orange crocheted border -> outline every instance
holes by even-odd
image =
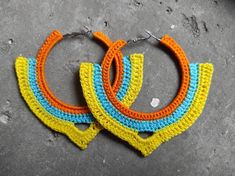
[[[182,102],[185,99],[189,85],[190,78],[189,71],[189,62],[182,48],[168,35],[164,35],[164,37],[160,40],[160,44],[162,44],[172,51],[176,57],[177,61],[178,60],[181,71],[181,85],[175,98],[171,101],[169,105],[158,111],[154,112],[138,112],[130,109],[124,105],[116,98],[115,94],[111,88],[109,71],[111,66],[112,61],[114,56],[117,51],[120,51],[121,48],[126,45],[126,42],[122,40],[115,42],[113,46],[109,48],[109,49],[106,54],[103,61],[103,68],[102,77],[105,91],[106,91],[107,96],[110,101],[120,112],[129,117],[133,119],[142,120],[153,120],[163,118],[173,113],[176,109]]]
[[[46,81],[44,73],[45,71],[45,65],[47,57],[52,48],[60,41],[63,39],[63,35],[57,30],[55,30],[48,36],[43,44],[40,49],[37,56],[37,66],[36,64],[37,72],[37,78],[38,84],[43,94],[51,104],[59,109],[71,113],[79,114],[80,113],[88,113],[90,112],[87,106],[75,106],[65,103],[56,97],[49,88]],[[122,81],[123,69],[122,57],[123,57],[121,52],[117,51],[114,56],[116,72],[115,79],[112,87],[112,91],[116,94],[121,85]],[[94,32],[93,34],[94,38],[99,40],[104,43],[107,47],[112,47],[113,43],[107,36],[101,32]]]

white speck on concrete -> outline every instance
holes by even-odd
[[[9,119],[9,117],[7,115],[3,114],[0,116],[0,122],[4,123],[2,124],[7,124]]]
[[[103,164],[107,163],[106,162],[105,158],[104,160],[103,158]]]
[[[160,101],[158,98],[152,98],[152,100],[150,104],[153,108],[155,108],[159,105]]]
[[[171,27],[169,28],[174,29],[175,27],[175,25],[171,25]]]
[[[10,45],[13,43],[13,39],[9,39],[8,42],[9,46]]]

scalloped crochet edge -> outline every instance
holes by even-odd
[[[93,115],[99,122],[104,128],[111,132],[118,137],[127,142],[142,153],[145,157],[149,155],[164,142],[169,140],[174,137],[180,134],[191,126],[200,115],[205,105],[206,100],[208,95],[212,77],[213,71],[213,65],[208,63],[203,64],[199,64],[199,75],[198,88],[195,95],[192,103],[189,109],[177,122],[157,131],[151,136],[145,139],[141,138],[135,130],[127,128],[122,125],[116,120],[111,117],[100,105],[94,90],[93,77],[93,64],[89,63],[82,63],[80,67],[80,78],[84,96],[89,107]]]
[[[30,87],[28,79],[28,60],[23,57],[17,57],[15,65],[16,73],[18,78],[18,82],[20,90],[22,96],[25,100],[29,107],[38,118],[47,126],[52,129],[65,135],[80,148],[83,149],[87,148],[87,146],[94,138],[99,132],[99,131],[103,129],[101,125],[96,121],[91,123],[89,127],[84,131],[80,130],[76,127],[74,123],[64,120],[60,119],[46,111],[44,107],[40,104],[34,95]],[[134,85],[130,82],[128,89],[124,97],[123,101],[128,107],[135,100],[141,88],[142,84]],[[141,77],[143,77],[143,71],[136,69],[134,65],[131,74],[133,75],[134,72],[139,72],[135,74],[137,74]],[[143,65],[143,54],[141,60],[140,58],[137,64]],[[135,89],[136,91],[131,92]],[[131,78],[132,80],[132,75]]]

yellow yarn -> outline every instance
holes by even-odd
[[[44,108],[38,101],[35,97],[30,87],[28,79],[28,60],[23,57],[17,57],[15,66],[20,90],[23,97],[30,108],[39,119],[47,126],[52,129],[56,131],[65,134],[73,142],[82,149],[88,148],[87,146],[99,132],[103,127],[96,121],[90,124],[89,128],[84,131],[80,130],[76,127],[74,123],[63,120],[60,119],[47,112]],[[127,93],[123,102],[129,107],[136,98],[141,88],[142,84],[136,84],[130,83],[130,88]],[[137,68],[143,67],[143,55],[135,59],[136,61],[132,67],[131,80],[134,79],[133,75],[137,75],[142,77],[143,72]]]
[[[125,96],[123,97],[122,102],[124,104],[128,107],[130,107],[133,103],[138,95],[141,89],[143,81],[143,69],[144,55],[142,54],[131,54],[130,57],[131,64],[132,68],[131,77],[129,86]],[[138,80],[138,81],[136,80],[137,78]]]
[[[188,111],[176,122],[156,132],[151,136],[146,139],[141,138],[135,130],[127,128],[122,125],[116,120],[109,115],[102,107],[97,98],[96,93],[94,89],[93,82],[93,64],[89,63],[82,63],[80,67],[80,74],[81,84],[83,89],[83,93],[87,103],[94,117],[98,120],[100,124],[108,130],[120,138],[126,141],[138,150],[140,150],[144,156],[148,156],[150,154],[162,143],[181,133],[190,127],[199,116],[201,113],[205,104],[209,90],[211,82],[213,70],[213,65],[208,63],[204,64],[199,64],[199,82],[198,88],[195,95],[192,103]]]

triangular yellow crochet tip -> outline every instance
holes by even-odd
[[[162,143],[181,133],[190,127],[200,115],[204,107],[206,101],[210,86],[213,70],[213,64],[199,64],[199,77],[198,84],[199,84],[192,102],[187,112],[177,121],[172,124],[154,132],[153,135],[145,139],[139,136],[138,131],[137,131],[122,124],[109,114],[101,104],[98,98],[99,94],[95,90],[93,79],[94,75],[95,65],[90,63],[82,63],[80,67],[80,78],[84,96],[89,107],[93,115],[99,122],[103,127],[118,137],[127,142],[142,153],[144,156],[148,156],[150,154]]]
[[[74,123],[64,120],[58,118],[47,111],[40,103],[34,95],[30,86],[29,79],[29,60],[23,57],[18,57],[15,64],[16,72],[18,79],[19,88],[22,95],[29,107],[38,118],[47,126],[52,129],[56,131],[64,134],[73,142],[79,147],[84,150],[87,146],[94,138],[99,132],[99,131],[103,129],[101,125],[96,121],[91,123],[87,129],[83,131],[77,128]],[[131,81],[129,86],[135,89],[137,91],[133,92],[130,90],[127,91],[123,101],[128,107],[133,103],[137,96],[141,88],[142,84],[137,85],[131,85]],[[143,76],[141,70],[136,69],[143,64],[143,60],[139,59],[138,64],[132,66],[131,70],[131,74],[136,74],[142,77]]]

